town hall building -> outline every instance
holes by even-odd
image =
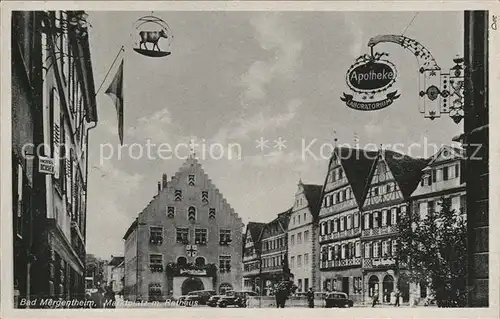
[[[194,156],[190,156],[169,182],[165,173],[158,185],[158,192],[125,233],[125,273],[124,296],[126,300],[164,300],[171,297],[175,298],[199,290],[213,290],[221,294],[228,290],[240,290],[242,283],[242,220],[234,211],[220,192],[205,173],[201,165]]]

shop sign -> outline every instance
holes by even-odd
[[[400,96],[396,91],[386,92],[392,87],[396,80],[397,75],[397,71],[393,63],[381,58],[388,54],[385,53],[376,53],[373,55],[366,55],[359,57],[353,65],[349,69],[346,75],[346,82],[353,94],[343,93],[341,99],[349,107],[356,110],[369,111],[377,110],[385,108],[392,104]]]
[[[39,172],[45,174],[54,174],[55,172],[55,164],[53,159],[52,158],[44,157],[39,157]]]

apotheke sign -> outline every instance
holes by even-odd
[[[353,92],[353,95],[344,93],[341,99],[350,108],[358,110],[369,111],[382,109],[392,104],[394,100],[399,97],[397,91],[395,91],[381,95],[386,91],[394,84],[397,76],[397,72],[395,67],[390,61],[380,59],[386,54],[382,53],[378,53],[373,56],[367,55],[361,56],[349,69],[346,75],[346,83]]]

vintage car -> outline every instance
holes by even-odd
[[[342,292],[329,292],[325,297],[325,306],[326,308],[339,307],[352,307],[353,305],[353,301],[349,299],[347,294]]]
[[[199,305],[205,305],[210,298],[211,296],[216,295],[216,292],[213,290],[202,290],[198,291],[193,291],[188,293],[188,296],[198,296],[198,298],[197,300]]]
[[[218,300],[225,295],[214,295],[210,297],[206,304],[207,305],[211,307],[217,307]]]
[[[218,307],[223,308],[230,306],[243,307],[247,306],[246,305],[245,298],[239,297],[235,295],[225,295],[227,296],[222,296],[218,301],[217,303]]]

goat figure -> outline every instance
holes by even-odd
[[[158,52],[159,51],[160,51],[158,44],[160,38],[167,38],[168,40],[169,36],[166,34],[165,30],[160,30],[162,31],[143,31],[139,32],[139,35],[141,40],[139,46],[140,50],[141,49],[143,44],[147,51],[149,49],[146,44],[149,43],[153,43],[153,47],[152,50],[154,51],[156,46]]]

